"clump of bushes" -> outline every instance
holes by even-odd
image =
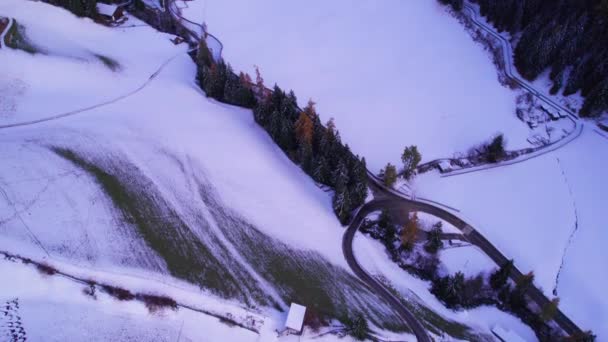
[[[141,300],[149,311],[150,313],[154,313],[159,311],[165,308],[168,308],[172,310],[177,310],[177,302],[171,298],[166,296],[147,294],[138,294],[137,299]]]
[[[43,263],[36,263],[35,265],[37,270],[42,274],[45,275],[53,275],[57,273],[57,269],[47,264]]]
[[[477,146],[470,149],[468,153],[468,159],[474,163],[482,163],[484,162],[495,163],[500,161],[507,157],[507,153],[505,149],[505,144],[506,142],[503,134],[496,134],[490,141]]]
[[[322,327],[329,325],[327,319],[314,308],[310,307],[312,308],[307,308],[304,318],[304,325],[310,327],[315,333]]]
[[[369,333],[369,326],[367,321],[362,314],[358,313],[353,317],[348,317],[344,319],[345,329],[347,333],[353,337],[358,340],[364,340],[368,337]]]
[[[121,301],[129,301],[135,299],[135,295],[128,290],[122,288],[109,285],[101,285],[101,287],[104,291],[105,292],[111,296]]]

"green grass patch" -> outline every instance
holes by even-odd
[[[13,25],[9,29],[8,33],[5,37],[5,45],[11,48],[22,50],[31,54],[40,53],[40,50],[33,45],[27,37],[26,28],[18,23],[16,20],[13,20]]]
[[[106,67],[112,71],[116,71],[120,70],[121,67],[119,63],[115,60],[107,56],[102,55],[98,54],[94,54],[96,58],[98,58]]]
[[[164,260],[171,275],[201,286],[222,297],[237,299],[249,305],[253,301],[263,304],[272,304],[266,297],[256,280],[239,265],[225,249],[220,241],[209,231],[205,231],[206,241],[200,240],[164,199],[153,183],[135,166],[117,156],[110,156],[104,159],[92,161],[72,150],[52,146],[51,150],[87,173],[92,177],[112,202],[126,226],[135,228],[140,237]],[[203,230],[209,227],[202,221],[200,226]]]
[[[409,328],[380,297],[371,292],[365,284],[345,270],[330,263],[317,252],[297,249],[263,233],[236,213],[228,209],[218,201],[210,184],[200,184],[200,194],[215,220],[226,236],[237,248],[252,267],[270,283],[274,285],[285,303],[296,302],[311,308],[325,318],[334,318],[342,320],[360,313],[376,326],[398,332],[411,332]],[[285,229],[290,229],[287,222]]]

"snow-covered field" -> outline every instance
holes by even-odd
[[[487,275],[494,271],[497,267],[493,261],[482,251],[478,248],[474,246],[451,246],[444,242],[446,248],[441,251],[440,259],[449,274],[454,274],[460,271],[467,277],[473,277],[478,275],[481,273]]]
[[[605,268],[593,266],[607,259],[604,244],[608,237],[602,215],[606,202],[608,186],[604,173],[608,156],[608,141],[594,132],[587,124],[581,137],[562,148],[541,157],[511,166],[444,178],[435,173],[430,173],[419,176],[415,187],[418,194],[440,201],[461,210],[459,214],[466,219],[524,271],[534,271],[536,284],[550,297],[558,279],[557,294],[561,298],[560,306],[565,313],[584,328],[593,329],[600,339],[607,337],[608,305],[603,286],[608,280],[608,272]],[[563,259],[563,266],[559,278],[557,277]]]
[[[358,153],[366,157],[370,169],[377,171],[389,161],[398,165],[403,146],[417,144],[425,160],[451,156],[456,152],[465,152],[470,147],[488,139],[497,132],[504,132],[510,149],[527,146],[528,129],[515,117],[515,93],[501,86],[490,58],[480,45],[473,42],[462,26],[435,1],[361,1],[354,4],[348,0],[293,2],[270,0],[252,2],[244,0],[194,0],[183,11],[184,16],[194,21],[206,21],[210,30],[224,42],[224,58],[238,70],[253,71],[253,64],[258,65],[268,85],[276,83],[287,89],[294,89],[303,105],[310,97],[318,102],[319,113],[324,121],[334,116],[343,138]]]
[[[164,309],[151,314],[142,302],[130,301],[119,301],[100,291],[95,292],[95,298],[82,293],[87,286],[62,277],[43,275],[36,271],[34,267],[25,265],[18,261],[13,262],[2,259],[0,263],[0,274],[10,275],[11,281],[0,281],[0,341],[66,341],[71,340],[104,341],[178,341],[218,341],[229,335],[233,341],[258,341],[258,335],[251,331],[222,324],[217,318],[183,308],[178,310]]]

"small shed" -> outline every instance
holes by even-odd
[[[450,161],[446,160],[443,160],[439,162],[438,167],[441,173],[443,173],[448,172],[452,170],[452,166]]]
[[[306,307],[295,303],[291,303],[287,318],[285,325],[285,328],[294,332],[294,333],[301,334],[303,325],[306,311]]]
[[[120,6],[113,4],[97,3],[97,9],[100,16],[105,19],[109,21],[113,22],[117,21],[122,18],[124,14],[124,10],[122,6]]]

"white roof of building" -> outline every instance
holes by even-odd
[[[303,323],[306,310],[306,307],[295,303],[291,303],[287,319],[285,325],[286,328],[292,329],[298,331],[298,332],[302,330]]]
[[[439,166],[440,170],[445,171],[451,170],[451,165],[450,161],[444,160],[443,160],[439,163],[438,168]]]
[[[113,5],[101,3],[97,3],[97,9],[100,14],[109,16],[113,16],[115,12],[118,7],[117,5]]]

